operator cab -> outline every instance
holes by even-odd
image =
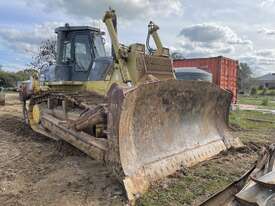
[[[47,68],[42,72],[44,77],[45,81],[79,81],[98,80],[102,80],[104,77],[104,75],[112,62],[112,57],[107,57],[104,45],[103,32],[96,28],[85,26],[70,26],[66,23],[64,27],[59,27],[55,29],[55,33],[57,33],[57,54],[56,65]],[[97,68],[98,71],[93,70]],[[105,68],[101,67],[105,65]],[[108,68],[106,68],[107,64]]]

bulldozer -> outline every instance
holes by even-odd
[[[55,64],[42,69],[38,74],[32,76],[31,83],[22,88],[21,96],[25,121],[33,130],[55,140],[64,140],[84,152],[91,157],[104,163],[123,185],[129,200],[133,201],[146,191],[152,183],[174,173],[183,167],[189,167],[197,163],[208,159],[219,153],[232,147],[239,147],[242,143],[229,133],[228,118],[232,94],[209,82],[201,81],[175,80],[169,49],[163,46],[158,34],[159,27],[151,21],[148,26],[148,35],[146,44],[136,43],[126,46],[119,42],[116,27],[117,18],[114,10],[108,10],[103,17],[103,21],[106,25],[112,44],[112,57],[106,54],[103,37],[105,33],[99,29],[87,26],[71,26],[67,24],[56,29],[57,37],[57,56]],[[156,49],[150,47],[150,37],[155,41]]]

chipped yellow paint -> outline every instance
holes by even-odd
[[[85,82],[83,86],[84,88],[84,90],[90,91],[94,91],[102,95],[107,95],[108,91],[113,83],[118,83],[119,85],[119,81],[87,81],[89,82]]]
[[[34,105],[32,112],[32,119],[34,124],[39,124],[41,120],[41,113],[39,105]]]

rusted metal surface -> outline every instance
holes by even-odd
[[[275,206],[275,160],[275,144],[272,144],[261,152],[257,162],[253,168],[245,175],[222,191],[218,193],[200,205],[203,206],[223,206],[221,205],[230,206]]]
[[[106,110],[104,106],[100,105],[95,108],[87,111],[78,119],[72,123],[72,125],[76,130],[80,131],[88,127],[88,126],[95,125],[101,123],[105,123],[106,121]]]
[[[65,99],[66,99],[79,107],[84,109],[88,109],[92,106],[96,105],[101,104],[108,101],[107,100],[106,97],[95,92],[91,91],[82,91],[72,94],[70,94],[70,92],[66,94],[66,92],[64,95]]]
[[[232,92],[233,93],[233,97],[232,102],[235,103],[237,102],[237,75],[238,61],[224,57],[220,56],[219,57],[203,58],[185,59],[173,60],[173,65],[175,68],[180,67],[198,67],[198,68],[206,71],[211,73],[213,76],[213,82],[217,85],[224,89],[226,89]]]
[[[205,160],[232,146],[240,146],[241,144],[239,140],[232,137],[229,132],[227,127],[228,113],[231,100],[231,94],[208,82],[170,80],[144,84],[129,90],[114,86],[109,93],[109,99],[108,130],[109,154],[107,158],[107,164],[115,165],[119,173],[123,180],[127,193],[129,199],[133,199],[148,188],[151,182],[160,179],[173,173],[183,166],[188,167]]]
[[[105,154],[107,149],[107,144],[106,140],[93,137],[84,133],[77,132],[67,128],[66,127],[66,126],[61,124],[63,123],[54,118],[50,116],[44,114],[42,118],[42,122],[41,123],[45,129],[46,128],[49,131],[54,135],[60,138],[73,145],[77,148],[84,152],[95,159],[99,160],[104,161]]]

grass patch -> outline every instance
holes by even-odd
[[[158,185],[148,193],[140,200],[138,205],[143,206],[156,206],[165,205],[169,206],[180,205],[192,205],[206,198],[213,194],[217,191],[222,189],[224,186],[229,184],[237,178],[240,174],[233,176],[229,174],[229,170],[222,167],[221,168],[221,164],[216,164],[214,160],[213,162],[208,162],[208,164],[201,164],[195,167],[186,174],[179,178],[170,177],[167,181],[169,182],[168,187],[164,189],[162,184]]]
[[[248,111],[236,110],[238,111],[231,112],[230,115],[230,123],[233,128],[239,128],[240,130],[232,133],[234,136],[238,136],[242,141],[245,145],[252,142],[260,145],[264,144],[268,144],[270,142],[275,142],[275,115],[270,113],[265,113],[257,111]]]
[[[252,130],[258,129],[262,129],[275,128],[275,115],[270,113],[266,113],[258,111],[254,111],[236,110],[238,111],[231,112],[230,115],[230,121],[231,125],[236,126],[243,129],[254,129]]]
[[[267,95],[275,96],[275,89],[257,89],[256,94],[260,95],[264,95],[262,94]]]
[[[270,98],[266,97],[262,100],[262,105],[264,106],[268,106],[269,104],[269,99]]]
[[[238,99],[238,104],[256,105],[259,108],[271,109],[275,109],[275,96],[243,96],[239,96]]]

